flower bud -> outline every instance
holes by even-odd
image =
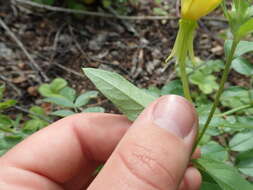
[[[181,0],[181,16],[183,19],[192,20],[197,20],[204,16],[208,14],[212,11],[220,4],[222,0]]]

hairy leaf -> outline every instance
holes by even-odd
[[[152,96],[148,94],[142,90],[138,88],[118,74],[116,73],[106,71],[98,69],[88,68],[84,68],[86,69],[83,69],[86,75],[95,85],[107,98],[113,102],[115,106],[131,120],[133,120],[137,118],[141,111],[153,101],[156,99]]]

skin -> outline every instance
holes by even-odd
[[[152,113],[157,103],[163,99],[164,97],[152,103],[140,116],[134,123],[130,122],[126,117],[118,115],[97,113],[91,114],[79,114],[68,117],[58,121],[34,134],[16,146],[0,158],[0,189],[9,190],[80,190],[82,189],[95,190],[105,189],[110,190],[123,190],[128,189],[135,190],[198,190],[201,182],[201,176],[197,169],[193,168],[190,164],[191,152],[196,135],[197,127],[194,125],[190,136],[183,140],[172,133],[159,127],[152,120]],[[184,120],[182,125],[188,125],[188,119],[190,123],[198,118],[192,105],[182,98],[175,96],[168,96],[164,98],[171,99],[175,103],[186,108],[180,115],[174,114],[175,120]],[[94,172],[97,167],[105,162],[105,166],[97,176],[94,176]],[[196,158],[200,156],[199,149],[192,156]],[[171,114],[175,113],[177,106],[172,106]]]

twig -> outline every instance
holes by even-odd
[[[85,78],[84,74],[82,74],[72,69],[66,67],[58,63],[52,63],[55,65],[63,70],[64,70],[81,78]]]
[[[63,70],[75,75],[81,78],[85,78],[84,75],[72,69],[66,67],[58,63],[53,63],[52,61],[52,64],[58,67]],[[43,56],[44,55],[37,55],[44,60],[48,61],[44,64],[51,66],[53,66],[49,63],[49,59],[48,58]]]
[[[20,90],[7,78],[2,75],[0,75],[0,79],[4,81],[12,88],[17,92],[18,96],[21,96],[22,94],[21,90]]]
[[[8,33],[10,37],[14,40],[24,53],[26,55],[30,62],[29,65],[37,74],[39,82],[42,83],[41,77],[42,75],[42,77],[46,82],[49,81],[48,77],[45,75],[40,67],[34,60],[22,43],[15,35],[10,29],[4,22],[0,17],[0,24],[4,30]]]
[[[120,21],[122,24],[126,29],[127,30],[132,33],[136,36],[138,37],[140,36],[139,34],[133,26],[125,20],[121,19]],[[120,17],[115,10],[112,9],[114,8],[108,7],[107,10],[113,15],[117,18],[118,18]]]
[[[19,106],[13,106],[14,108],[25,113],[33,115],[38,117],[43,120],[49,122],[50,123],[54,122],[52,120],[48,119],[45,117],[41,115],[37,114],[33,112],[30,112],[30,111]]]
[[[65,8],[58,7],[46,5],[44,5],[26,0],[12,0],[19,3],[35,7],[51,11],[58,12],[62,12],[72,14],[78,14],[94,16],[106,18],[111,18],[129,20],[174,20],[179,19],[179,17],[171,16],[130,16],[118,15],[116,18],[115,15],[104,13],[90,11],[76,10]],[[224,22],[228,21],[224,18],[216,17],[205,17],[202,19],[209,20],[214,20]]]

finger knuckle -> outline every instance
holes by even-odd
[[[125,166],[129,171],[130,173],[148,185],[153,187],[153,189],[162,190],[164,189],[162,185],[157,183],[156,179],[164,179],[165,182],[166,180],[167,187],[175,184],[175,177],[173,173],[169,170],[164,159],[166,155],[163,156],[161,152],[157,153],[154,151],[150,149],[135,143],[131,143],[133,144],[128,144],[128,148],[127,151],[120,151],[119,154],[120,158]]]

